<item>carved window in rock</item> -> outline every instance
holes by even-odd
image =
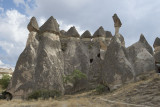
[[[93,59],[90,59],[90,63],[94,62],[93,61]]]
[[[97,57],[100,58],[100,53],[99,54],[98,52]]]

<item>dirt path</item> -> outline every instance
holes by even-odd
[[[107,103],[117,104],[122,106],[133,107],[152,107],[150,106],[142,105],[132,104],[123,102],[113,101],[107,99],[99,98],[101,100],[106,102]]]

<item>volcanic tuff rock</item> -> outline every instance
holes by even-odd
[[[109,31],[105,31],[106,33],[106,38],[112,38],[112,33]]]
[[[160,38],[157,37],[155,40],[154,45],[153,43],[154,51],[154,57],[156,62],[160,62]]]
[[[116,85],[117,86],[124,84],[122,83],[128,82],[132,80],[133,80],[134,74],[132,64],[128,61],[127,56],[126,48],[122,46],[118,37],[116,36],[114,36],[111,41],[110,45],[108,47],[106,54],[105,53],[105,58],[102,65],[102,75],[103,73],[102,77],[103,81],[104,81],[109,85],[111,89],[114,89]]]
[[[7,90],[11,93],[16,97],[25,97],[31,92],[38,89],[44,89],[53,90],[53,89],[61,91],[63,94],[64,90],[62,76],[64,72],[63,54],[61,50],[61,44],[59,38],[59,36],[54,33],[51,33],[47,31],[50,29],[54,31],[55,30],[54,28],[58,28],[58,29],[56,29],[56,32],[60,32],[57,30],[59,29],[58,26],[57,22],[52,23],[52,26],[48,21],[52,21],[50,22],[57,21],[52,19],[52,17],[41,27],[41,28],[44,33],[40,35],[36,32],[30,32],[29,34],[29,38],[32,38],[32,42],[29,42],[25,49],[20,56],[16,65],[15,71],[14,71],[12,80],[11,81]],[[46,28],[42,29],[46,25],[47,29]],[[49,27],[51,27],[52,28],[47,28]]]
[[[43,33],[44,32],[48,32],[57,34],[61,33],[59,31],[59,25],[56,20],[56,18],[55,20],[53,16],[51,16],[40,28],[40,32]]]
[[[134,69],[135,75],[138,75],[144,72],[147,72],[155,70],[155,61],[153,55],[152,57],[153,51],[151,47],[148,43],[143,35],[141,35],[139,41],[127,48],[127,52],[129,61],[132,63]]]
[[[35,32],[39,31],[39,27],[37,21],[35,17],[32,17],[27,27],[30,32],[33,31],[37,31]]]
[[[154,48],[160,46],[160,38],[157,37],[154,42],[153,46]]]
[[[103,27],[100,27],[94,34],[93,39],[90,34],[88,30],[82,35],[81,39],[75,27],[71,27],[67,32],[63,31],[64,30],[59,31],[59,26],[56,20],[52,16],[40,27],[39,31],[34,29],[36,28],[33,23],[36,23],[36,19],[31,19],[28,29],[30,31],[26,46],[24,50],[21,54],[17,62],[15,70],[11,82],[8,87],[7,91],[13,94],[13,97],[27,97],[28,93],[29,93],[35,90],[45,89],[50,90],[59,90],[64,94],[73,93],[82,90],[95,88],[99,83],[103,82],[107,83],[110,88],[112,89],[127,82],[134,80],[136,76],[144,72],[149,72],[150,70],[154,70],[154,63],[153,52],[151,47],[146,40],[142,34],[139,41],[126,49],[125,42],[123,36],[119,33],[114,36],[108,31],[104,31]],[[63,76],[71,74],[75,70],[79,70],[87,75],[87,79],[79,80],[74,83],[63,84]]]
[[[91,34],[87,29],[81,36],[81,38],[91,38]]]
[[[103,27],[102,26],[100,27],[99,28],[93,35],[93,37],[105,37],[106,34]]]
[[[66,36],[71,37],[80,37],[80,36],[75,27],[74,26],[72,27],[66,32]]]

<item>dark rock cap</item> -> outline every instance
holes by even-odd
[[[61,30],[60,33],[61,35],[65,35],[66,31],[65,30]]]
[[[53,16],[51,16],[40,28],[40,33],[47,32],[56,33],[54,34],[59,34],[60,33],[59,29],[59,25],[56,20],[56,18],[55,20]]]
[[[32,17],[30,20],[30,21],[27,27],[29,31],[29,32],[34,31],[38,32],[39,31],[39,27],[37,21],[35,17]]]
[[[69,37],[80,37],[80,36],[75,27],[75,26],[71,27],[66,33],[66,35]]]
[[[105,32],[103,27],[102,26],[100,27],[99,28],[93,35],[93,37],[105,37],[106,36],[106,32]]]
[[[141,34],[140,37],[139,41],[143,43],[146,42],[147,42],[147,41],[144,36],[145,35]]]
[[[154,48],[158,46],[160,46],[160,38],[157,37],[154,42],[153,46]]]
[[[91,38],[91,34],[87,29],[81,36],[81,38]]]
[[[109,31],[105,31],[106,33],[106,38],[110,38],[113,37],[111,32]]]
[[[147,50],[151,55],[153,55],[153,51],[151,46],[149,44],[145,38],[143,34],[141,34],[140,37],[139,42],[142,43]]]

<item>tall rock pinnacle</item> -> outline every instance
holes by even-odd
[[[39,27],[37,21],[35,17],[32,17],[30,20],[30,21],[27,27],[30,32],[33,31],[39,32],[37,31],[39,31]]]
[[[41,33],[45,32],[49,32],[53,33],[58,34],[60,33],[59,29],[59,25],[56,20],[56,18],[55,20],[53,16],[52,16],[40,27],[40,31]]]
[[[114,14],[112,17],[114,22],[115,31],[115,35],[119,34],[119,28],[120,28],[122,24],[118,16],[116,15],[118,14]]]

